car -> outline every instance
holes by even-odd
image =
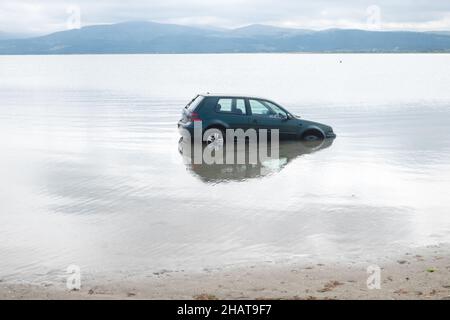
[[[252,128],[259,132],[259,129],[267,129],[268,133],[274,129],[278,129],[280,139],[297,139],[307,141],[311,141],[322,140],[336,137],[336,135],[330,126],[316,122],[306,120],[294,115],[278,104],[269,99],[251,96],[222,94],[214,94],[208,93],[196,95],[182,110],[182,117],[178,123],[178,128],[182,134],[186,129],[193,138],[194,124],[197,120],[202,122],[202,133],[207,143],[220,140],[222,141],[226,138],[225,129],[241,129],[246,130]]]

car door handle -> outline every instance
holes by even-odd
[[[253,121],[253,123],[257,123],[258,122],[255,118]]]

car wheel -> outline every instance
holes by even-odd
[[[324,135],[320,132],[316,130],[306,131],[302,136],[302,140],[308,142],[313,142],[320,141],[324,140]]]
[[[209,145],[219,146],[223,146],[224,142],[224,134],[222,130],[218,128],[210,128],[205,131],[204,136],[204,141]]]

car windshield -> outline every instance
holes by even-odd
[[[201,101],[203,97],[200,95],[198,95],[192,99],[186,106],[185,108],[189,110],[191,112],[195,110],[195,109]]]

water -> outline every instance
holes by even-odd
[[[168,270],[188,270],[272,261],[302,261],[310,259],[355,260],[378,257],[411,247],[450,241],[450,55],[259,55],[150,55],[110,56],[0,56],[0,279],[20,280],[53,279],[70,264],[78,264],[85,272],[115,275]],[[279,162],[270,164],[218,166],[192,165],[180,154],[176,126],[182,108],[196,92],[246,92],[272,98],[304,118],[332,125],[339,137],[331,144],[310,150],[295,142],[282,145]]]

